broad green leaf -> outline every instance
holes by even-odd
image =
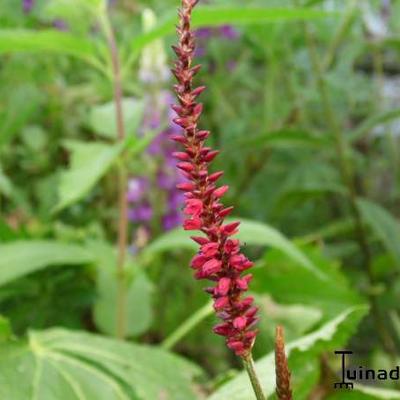
[[[298,268],[298,263],[293,259],[286,257],[276,249],[268,250],[265,257],[257,264],[259,268],[255,268],[253,272],[254,277],[251,288],[258,293],[267,293],[277,302],[281,304],[302,304],[320,309],[323,313],[324,320],[331,318],[348,308],[364,302],[358,294],[350,285],[344,274],[340,270],[338,263],[329,259],[321,254],[321,249],[311,245],[301,247],[301,251],[319,270],[326,278],[323,282],[307,269]]]
[[[71,160],[69,168],[61,173],[60,182],[58,190],[59,194],[59,201],[55,209],[57,212],[80,200],[87,195],[87,194],[103,176],[113,164],[123,149],[123,145],[120,143],[114,145],[99,143],[87,143],[75,141],[68,141],[65,146],[71,151]]]
[[[262,24],[274,22],[281,22],[324,18],[335,15],[324,11],[304,8],[278,8],[256,7],[231,6],[227,7],[209,7],[201,7],[195,10],[193,16],[193,27],[210,26],[217,26],[225,24],[243,25],[258,24]],[[177,19],[177,15],[175,11],[169,15],[156,27],[152,31],[144,33],[135,37],[132,50],[136,55],[150,42],[159,38],[175,32],[175,27]]]
[[[4,29],[0,31],[0,54],[5,53],[26,52],[39,53],[46,52],[71,55],[84,59],[92,58],[97,53],[93,43],[81,37],[77,37],[71,34],[54,30],[50,30],[34,31],[18,29]]]
[[[48,331],[30,333],[28,342],[10,343],[0,347],[0,398],[14,400],[153,400],[163,398],[169,398],[179,400],[189,400],[196,399],[193,383],[193,378],[201,373],[199,368],[179,357],[160,349],[126,343],[89,334],[69,331],[61,329],[53,329]]]
[[[400,224],[389,212],[379,205],[365,199],[357,199],[357,204],[364,220],[368,224],[378,237],[387,250],[392,256],[397,265],[400,266]]]
[[[89,263],[93,261],[93,257],[89,252],[79,245],[65,244],[53,241],[38,241],[32,240],[30,241],[19,241],[6,243],[0,245],[0,285],[3,285],[21,277],[41,269],[52,266],[67,265],[80,265]]]
[[[115,335],[116,331],[116,304],[118,285],[116,268],[117,262],[117,258],[113,248],[104,244],[94,244],[92,248],[93,253],[96,254],[97,264],[97,291],[98,297],[94,307],[94,316],[96,324],[101,331],[110,335]],[[153,318],[152,301],[153,285],[144,272],[138,269],[140,266],[129,263],[126,267],[127,269],[126,274],[132,278],[127,280],[126,297],[126,332],[128,336],[136,336],[145,332],[151,325]]]
[[[324,275],[301,251],[301,250],[281,233],[269,225],[245,219],[238,219],[241,223],[239,233],[236,237],[245,245],[268,246],[278,249],[288,257],[296,262],[300,266],[312,272],[320,279],[324,279]],[[196,250],[198,246],[189,238],[193,234],[180,228],[174,230],[163,235],[147,246],[143,253],[143,258],[150,257],[157,253],[182,248]]]
[[[261,318],[265,315],[264,321],[268,321],[266,326],[272,338],[275,334],[275,326],[279,324],[285,326],[286,330],[286,339],[296,338],[307,332],[317,324],[322,319],[322,312],[319,308],[300,304],[294,304],[288,305],[276,303],[269,295],[261,295],[257,294],[256,299],[257,306],[260,306],[260,314]]]
[[[365,315],[368,309],[366,306],[358,306],[347,309],[315,331],[288,344],[286,348],[289,358],[289,366],[292,370],[293,388],[294,392],[293,397],[297,400],[305,399],[309,391],[311,391],[316,378],[318,375],[315,371],[316,366],[315,362],[319,354],[325,351],[332,351],[345,345],[350,337],[354,332],[359,322]],[[247,400],[254,397],[248,381],[248,376],[243,372],[227,383],[223,385],[213,394],[209,398],[209,400]],[[266,397],[272,395],[275,390],[275,378],[274,353],[271,353],[256,362],[256,369]],[[314,383],[308,385],[308,388],[302,387],[305,380]],[[298,379],[300,375],[302,379]]]
[[[117,139],[117,129],[115,107],[115,102],[110,102],[105,104],[92,107],[92,108],[89,112],[89,117],[88,121],[89,125],[94,132],[103,137],[110,139]],[[125,98],[122,103],[124,119],[124,123],[126,135],[137,135],[137,130],[142,118],[144,106],[143,102],[129,98]]]

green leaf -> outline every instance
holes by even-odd
[[[54,30],[50,30],[34,31],[18,29],[4,29],[0,31],[0,54],[4,53],[27,52],[38,53],[47,52],[61,54],[66,54],[78,57],[84,59],[94,57],[96,53],[96,49],[93,43],[81,37],[77,37],[71,34]]]
[[[387,250],[392,256],[397,265],[400,266],[400,224],[389,212],[379,205],[365,199],[357,199],[357,205],[361,213],[364,220],[368,224],[378,237]]]
[[[0,148],[4,146],[10,142],[14,135],[18,134],[28,123],[29,120],[37,110],[39,107],[43,97],[39,90],[33,86],[25,84],[20,86],[13,86],[13,91],[9,93],[3,107],[0,111]]]
[[[254,24],[270,22],[280,22],[304,20],[325,18],[334,14],[322,10],[302,8],[276,8],[232,6],[230,7],[202,7],[194,11],[193,16],[193,22],[194,26],[219,26],[225,24]]]
[[[27,343],[11,343],[0,347],[0,398],[14,400],[152,400],[164,397],[179,400],[189,400],[196,399],[192,382],[195,376],[201,373],[199,368],[181,358],[160,349],[126,343],[85,333],[70,332],[62,329],[54,329],[41,332],[31,332]]]
[[[89,263],[93,261],[92,255],[86,250],[80,246],[49,241],[35,241],[20,241],[12,242],[0,245],[0,285],[3,285],[16,279],[36,271],[50,266],[67,265],[80,265]]]
[[[325,136],[318,136],[308,131],[288,130],[280,130],[282,131],[269,132],[258,135],[238,140],[232,144],[232,147],[241,149],[243,146],[250,147],[255,147],[259,148],[259,146],[275,148],[294,148],[298,147],[303,148],[321,148],[330,145],[330,140]]]
[[[0,316],[0,343],[4,343],[7,340],[11,338],[12,334],[11,324],[10,323],[8,319],[1,315]]]
[[[310,260],[301,250],[281,233],[272,227],[268,225],[254,221],[243,219],[235,219],[241,222],[239,233],[236,237],[245,245],[268,246],[278,249],[288,257],[296,262],[300,266],[310,271],[321,279],[325,279],[324,275]],[[155,254],[161,252],[168,251],[179,248],[184,248],[196,251],[198,246],[190,239],[192,233],[185,231],[180,227],[163,235],[146,247],[143,252],[144,259],[151,257]]]
[[[4,172],[1,165],[0,166],[0,194],[4,195],[6,197],[10,197],[13,191],[13,186],[11,182]]]
[[[121,152],[123,148],[123,144],[119,143],[114,145],[98,143],[87,143],[75,141],[68,141],[65,146],[72,152],[71,159],[70,168],[62,173],[60,178],[60,182],[58,190],[59,194],[59,201],[54,211],[58,212],[64,208],[69,206],[85,197],[88,193],[110,168]]]
[[[279,193],[276,199],[276,207],[283,213],[290,205],[293,209],[293,203],[302,203],[309,200],[309,198],[335,194],[342,195],[346,194],[346,188],[341,184],[339,176],[336,170],[329,165],[319,162],[308,161],[307,163],[298,165],[294,170],[290,172],[280,188]]]
[[[48,0],[45,4],[41,11],[41,17],[50,22],[56,20],[64,21],[71,32],[78,32],[83,35],[90,35],[89,28],[96,23],[96,20],[101,13],[102,3],[104,8],[106,0]]]
[[[395,390],[379,388],[375,387],[356,384],[353,391],[346,391],[346,400],[373,400],[384,399],[391,400],[400,399],[400,392]],[[327,398],[329,400],[339,400],[343,399],[343,393],[340,389],[336,393],[332,395]]]
[[[301,386],[306,381],[315,381],[316,358],[322,352],[335,350],[346,344],[349,338],[354,331],[360,321],[365,315],[368,309],[366,306],[358,306],[347,309],[333,319],[328,322],[317,330],[290,343],[285,347],[289,356],[289,366],[292,370],[293,388],[294,392],[293,397],[297,400],[305,399],[308,392],[312,390],[312,385],[308,385],[308,390]],[[248,376],[243,372],[236,377],[218,389],[214,394],[209,397],[209,400],[247,400],[254,397],[251,387],[248,382]],[[275,380],[274,353],[271,353],[256,362],[256,369],[266,396],[272,395],[275,390]]]
[[[258,293],[267,293],[272,296],[275,301],[281,304],[302,304],[320,309],[323,313],[323,320],[330,319],[344,310],[363,302],[362,298],[358,294],[351,286],[345,276],[341,271],[337,262],[329,259],[321,254],[321,248],[310,245],[300,247],[302,252],[318,269],[326,278],[323,282],[315,276],[315,274],[304,268],[298,268],[298,263],[294,260],[285,256],[275,249],[267,251],[266,256],[256,264],[260,267],[253,270],[254,278],[252,282],[252,289]]]
[[[258,24],[262,24],[274,22],[281,22],[316,19],[324,18],[335,15],[335,14],[319,10],[303,8],[278,8],[256,7],[231,6],[229,7],[206,7],[197,8],[193,14],[193,27],[210,26],[217,26],[225,24],[245,25]],[[136,36],[132,46],[132,49],[135,55],[139,54],[142,49],[152,41],[175,32],[175,27],[177,20],[177,14],[174,12],[169,15],[152,30],[149,32]]]
[[[97,255],[97,288],[98,298],[94,307],[94,316],[96,324],[101,331],[110,335],[115,335],[117,322],[116,319],[116,304],[118,285],[116,268],[117,262],[117,258],[113,248],[105,244],[96,244],[92,246],[93,253]],[[126,308],[126,332],[128,336],[137,336],[145,332],[151,325],[153,318],[152,301],[153,285],[144,272],[140,270],[138,265],[127,264],[126,271],[127,276],[131,275],[131,279],[127,279]]]
[[[400,117],[400,109],[390,110],[385,112],[374,115],[368,118],[359,125],[356,129],[349,133],[349,137],[351,141],[356,141],[362,138],[365,134],[370,132],[374,128],[379,125],[388,123]]]
[[[115,108],[115,102],[110,102],[105,104],[92,107],[89,113],[89,118],[88,123],[92,130],[99,135],[108,139],[117,139],[117,128]],[[129,98],[125,98],[122,103],[125,131],[126,135],[137,135],[137,130],[142,118],[144,107],[144,103],[134,99]]]
[[[271,296],[265,294],[263,295],[258,294],[255,298],[257,303],[260,307],[260,315],[261,317],[265,316],[264,320],[268,321],[266,327],[273,338],[275,334],[275,325],[281,325],[285,326],[286,330],[285,336],[287,340],[293,337],[298,337],[309,331],[312,328],[322,319],[322,312],[319,308],[300,304],[285,305],[274,302]]]

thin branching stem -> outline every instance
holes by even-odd
[[[124,339],[126,335],[126,290],[125,267],[126,253],[128,238],[128,202],[126,194],[127,182],[127,175],[126,166],[122,154],[122,159],[119,164],[118,173],[118,206],[119,210],[118,231],[118,237],[117,241],[118,245],[117,268],[117,295],[116,318],[116,336],[121,339]],[[124,142],[126,134],[125,133],[122,102],[123,95],[121,73],[120,59],[114,31],[110,23],[107,13],[105,12],[102,21],[103,28],[107,39],[111,60],[112,78],[118,141]]]

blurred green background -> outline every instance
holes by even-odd
[[[222,399],[245,400],[254,396],[239,362],[212,331],[215,319],[202,283],[194,280],[188,264],[196,249],[180,226],[182,197],[174,188],[180,179],[171,156],[175,146],[167,138],[175,130],[169,105],[173,103],[171,66],[178,1],[124,0],[0,0],[0,398],[5,400]],[[396,0],[253,0],[201,1],[194,16],[201,72],[196,81],[209,89],[201,96],[205,109],[201,126],[212,131],[210,145],[222,151],[212,167],[225,172],[224,180],[230,187],[225,202],[235,206],[235,217],[243,221],[240,235],[246,254],[256,262],[251,290],[260,308],[259,335],[253,352],[266,395],[274,397],[273,343],[275,326],[279,323],[285,327],[295,399],[400,399],[399,381],[362,381],[351,391],[335,391],[332,386],[340,374],[340,362],[332,351],[347,348],[354,351],[349,366],[392,369],[399,363],[400,339],[400,221],[400,2]],[[118,138],[115,87],[118,82],[110,48],[114,31],[121,77],[124,139]],[[118,199],[127,201],[127,241],[121,240],[121,207]]]

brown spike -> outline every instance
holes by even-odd
[[[290,385],[290,380],[291,374],[289,370],[288,363],[285,351],[284,334],[283,327],[278,325],[276,328],[275,353],[275,359],[276,381],[276,393],[279,400],[292,400],[292,393]]]

